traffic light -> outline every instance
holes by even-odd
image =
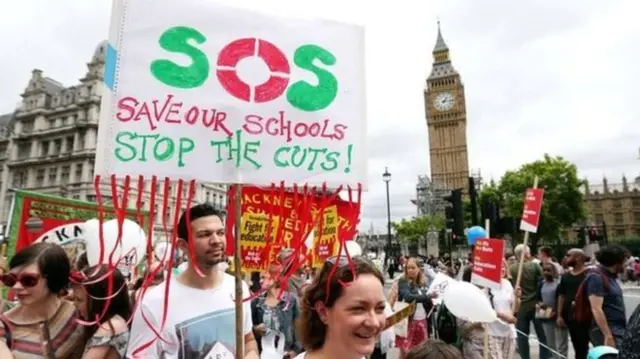
[[[462,196],[462,189],[457,189],[452,191],[450,195],[443,197],[446,201],[451,203],[451,207],[447,206],[445,210],[447,224],[447,228],[452,230],[453,233],[458,237],[464,236],[464,222]]]

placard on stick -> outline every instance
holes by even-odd
[[[500,289],[501,284],[504,247],[504,240],[488,238],[476,240],[473,255],[473,262],[471,282],[474,284],[496,290]]]
[[[544,189],[538,188],[528,188],[525,195],[523,211],[521,219],[520,230],[533,233],[537,233],[537,231],[540,219],[541,210],[543,201]]]

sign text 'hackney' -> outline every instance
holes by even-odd
[[[338,91],[338,80],[330,71],[313,64],[317,60],[327,66],[335,65],[336,57],[328,50],[313,44],[306,44],[297,48],[293,55],[293,61],[297,67],[312,72],[318,79],[317,87],[304,81],[297,81],[289,86],[290,64],[284,52],[274,44],[264,39],[242,38],[230,42],[218,53],[216,74],[221,86],[232,96],[246,102],[266,103],[277,99],[286,92],[287,101],[294,107],[303,111],[312,112],[327,108],[336,98]],[[189,66],[181,66],[169,60],[159,59],[152,62],[150,68],[152,74],[159,81],[174,88],[190,89],[202,86],[210,76],[211,66],[208,56],[190,42],[201,44],[206,43],[206,37],[194,28],[181,26],[168,29],[160,37],[159,42],[161,47],[167,51],[184,54],[190,58],[192,62]],[[239,78],[236,67],[241,60],[257,55],[265,62],[271,73],[267,81],[255,87],[252,100],[251,96],[251,86]]]

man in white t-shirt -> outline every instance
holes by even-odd
[[[130,359],[137,358],[151,359],[162,358],[168,359],[207,358],[235,358],[236,343],[235,328],[235,278],[219,270],[217,265],[226,261],[225,250],[225,230],[221,212],[208,204],[198,204],[188,209],[190,224],[185,211],[178,222],[178,245],[185,253],[189,253],[190,240],[195,251],[195,260],[204,277],[199,276],[191,261],[186,270],[169,281],[169,295],[165,296],[166,282],[148,290],[144,295],[134,315],[126,357]],[[243,305],[244,359],[259,359],[256,341],[253,336],[250,304],[247,300]],[[244,296],[249,297],[249,288],[245,283],[243,287]],[[163,327],[162,322],[166,308],[166,320]],[[165,298],[169,301],[165,309]],[[155,332],[161,334],[159,339]]]

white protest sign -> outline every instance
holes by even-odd
[[[367,176],[364,47],[364,30],[358,26],[326,21],[286,19],[220,5],[213,1],[183,0],[128,1],[116,0],[112,21],[105,74],[106,93],[102,102],[96,161],[96,174],[134,177],[138,175],[193,179],[209,182],[268,184],[279,181],[333,186],[362,184],[365,189]]]

